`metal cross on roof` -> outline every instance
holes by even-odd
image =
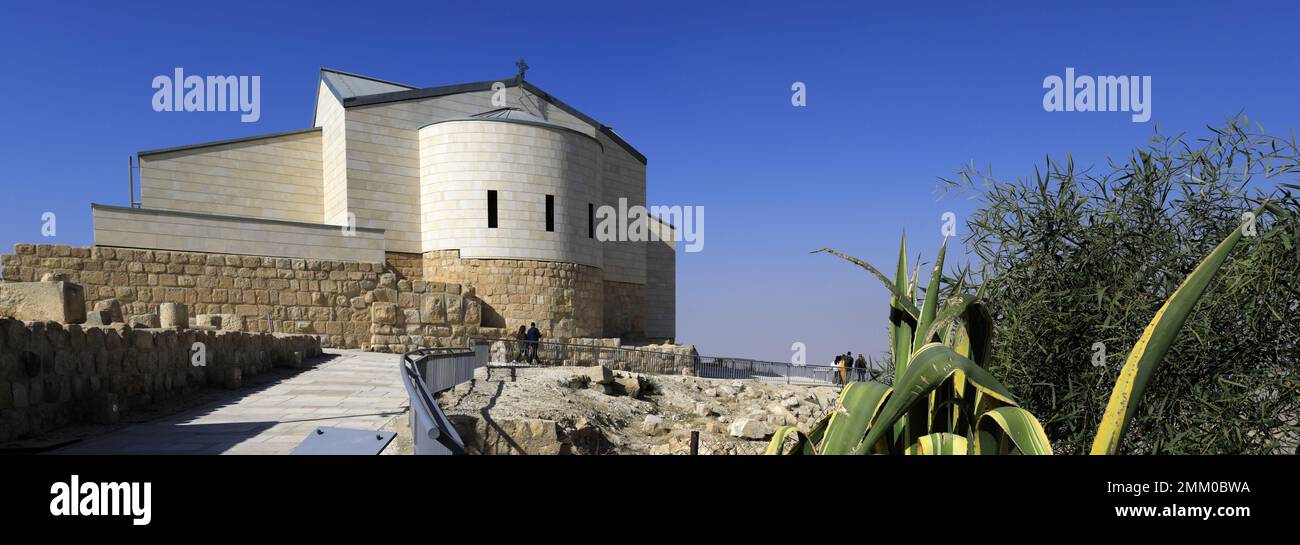
[[[525,73],[529,68],[528,66],[523,58],[519,58],[515,63],[518,69],[517,79],[520,81],[523,81]]]

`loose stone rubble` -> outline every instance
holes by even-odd
[[[834,405],[839,390],[830,386],[789,385],[735,380],[705,379],[686,376],[645,375],[593,366],[478,369],[474,380],[441,394],[437,400],[466,442],[469,452],[480,454],[689,454],[691,431],[699,431],[699,454],[761,454],[778,426],[790,424],[806,429]]]

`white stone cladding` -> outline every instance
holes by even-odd
[[[598,133],[598,137],[604,146],[605,152],[603,164],[603,197],[606,204],[617,207],[620,198],[626,198],[629,207],[636,205],[646,206],[646,165],[638,160],[607,136]],[[605,280],[639,284],[646,284],[646,255],[648,243],[644,242],[625,241],[603,243]]]
[[[485,91],[346,109],[345,117],[347,150],[346,185],[348,210],[356,215],[358,226],[382,228],[386,230],[389,252],[421,252],[419,145],[418,129],[435,121],[463,117],[493,109],[490,91]]]
[[[144,154],[140,155],[141,201],[145,208],[317,223],[322,223],[322,190],[321,131],[307,131],[215,145]]]
[[[566,129],[507,121],[485,120],[455,120],[433,123],[419,130],[420,149],[423,252],[460,249],[460,258],[504,258],[567,262],[602,267],[601,243],[588,235],[588,205],[599,205],[601,192],[600,176],[601,148],[594,138]],[[488,190],[497,190],[497,228],[488,227]],[[554,196],[554,232],[545,231],[545,196]]]
[[[347,225],[346,213],[348,205],[347,196],[346,129],[343,106],[328,88],[322,79],[318,93],[317,111],[315,117],[315,126],[322,128],[321,141],[323,188],[323,223],[338,225]]]
[[[103,206],[95,205],[92,210],[95,246],[153,249],[247,255],[352,261],[384,262],[384,240],[382,230],[358,229],[353,235],[345,235],[340,227],[326,225],[264,220],[181,212]]]
[[[676,281],[675,258],[676,245],[674,227],[669,224],[653,219],[649,222],[652,230],[658,231],[659,240],[648,243],[646,258],[646,279],[644,303],[645,307],[645,335],[649,338],[676,339],[675,319]]]
[[[421,252],[423,230],[419,198],[420,156],[419,129],[433,122],[466,117],[499,108],[492,101],[493,91],[485,90],[429,98],[346,108],[347,167],[346,181],[348,209],[357,215],[357,225],[386,229],[389,252]],[[646,167],[624,148],[586,122],[557,107],[548,105],[546,121],[595,137],[602,145],[602,196],[595,204],[617,206],[619,197],[626,198],[629,206],[646,204]],[[634,242],[607,242],[600,246],[607,280],[644,284],[646,244]],[[522,101],[519,87],[506,88],[507,106],[536,110],[528,102]]]

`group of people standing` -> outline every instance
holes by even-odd
[[[539,342],[542,336],[536,326],[536,322],[532,322],[529,327],[520,325],[515,335],[517,354],[515,360],[522,359],[524,364],[541,363],[538,354],[538,348]]]
[[[850,381],[863,381],[867,380],[867,369],[868,365],[867,361],[861,353],[854,359],[852,352],[848,351],[847,353],[836,356],[835,365],[839,372],[835,374],[836,384],[846,384]]]

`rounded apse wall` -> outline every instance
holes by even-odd
[[[601,203],[601,144],[589,135],[536,119],[472,118],[438,122],[419,129],[422,242],[425,279],[472,285],[484,304],[484,323],[514,331],[518,326],[535,322],[549,338],[598,337],[603,333],[603,262],[600,244],[588,235],[589,206]],[[488,191],[496,193],[496,227],[489,227]],[[553,201],[552,231],[547,231],[546,202],[549,194]]]
[[[458,250],[462,259],[516,259],[563,262],[602,268],[602,253],[598,242],[589,233],[589,214],[601,201],[601,145],[593,137],[549,122],[488,118],[469,118],[436,122],[419,129],[422,251]],[[495,192],[495,228],[489,224],[489,192]],[[552,200],[551,231],[547,231],[547,196]]]

